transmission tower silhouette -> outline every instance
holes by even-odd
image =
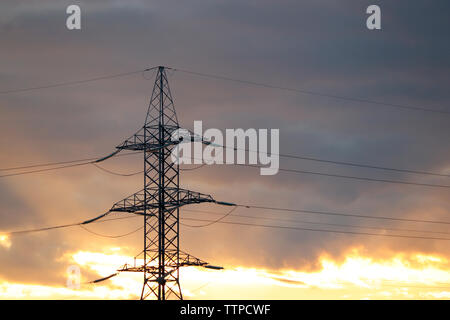
[[[180,207],[189,204],[210,202],[224,205],[233,205],[223,202],[215,201],[210,195],[179,188],[179,165],[173,162],[171,158],[172,151],[182,140],[173,139],[172,135],[179,127],[178,121],[164,66],[159,66],[153,88],[144,126],[135,134],[117,147],[117,151],[124,150],[142,151],[144,158],[144,188],[128,197],[114,204],[110,211],[134,213],[144,216],[144,234],[143,265],[139,266],[126,264],[117,271],[122,272],[143,272],[144,278],[141,299],[152,298],[163,300],[171,298],[178,299],[183,299],[179,278],[179,268],[185,266],[199,266],[214,269],[221,269],[180,250],[179,223],[179,215]]]

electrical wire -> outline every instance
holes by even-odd
[[[279,154],[280,157],[298,159],[318,162],[335,164],[340,165],[356,167],[374,169],[390,171],[398,172],[403,173],[409,173],[422,175],[426,175],[442,177],[450,177],[450,174],[444,174],[427,171],[412,170],[406,169],[402,169],[387,167],[356,163],[352,162],[329,160],[318,158],[301,156],[285,154]],[[258,151],[248,150],[250,152],[254,152],[259,153]],[[275,153],[271,155],[276,155]]]
[[[137,216],[127,216],[125,217],[120,217],[101,220],[99,220],[96,218],[89,220],[81,222],[53,226],[40,228],[25,229],[23,230],[13,231],[1,232],[1,233],[9,235],[19,235],[32,233],[52,230],[78,226],[91,223],[101,223],[118,220],[134,218],[137,218]],[[98,217],[100,217],[104,217],[110,212],[107,212]]]
[[[382,179],[374,178],[335,174],[312,171],[282,168],[278,168],[278,171],[300,174],[306,174],[322,176],[350,179],[362,181],[380,182],[387,183],[418,186],[424,187],[443,188],[450,188],[450,185],[435,184],[425,183],[406,181],[387,179]],[[265,168],[261,165],[251,164],[245,164],[233,163],[233,165],[250,167],[257,168]],[[225,146],[217,146],[223,149],[228,147]],[[193,159],[199,160],[203,160],[195,158]],[[200,166],[194,169],[202,167]],[[248,150],[242,150],[245,151],[250,151]]]
[[[352,166],[385,170],[388,170],[400,172],[421,174],[445,177],[450,177],[450,175],[444,174],[440,174],[431,172],[419,171],[403,169],[399,169],[384,167],[368,165],[345,162],[342,162],[329,160],[302,156],[285,154],[278,154],[272,153],[272,155],[277,155],[281,157],[291,158],[329,163]],[[12,167],[6,168],[0,168],[0,171],[9,171],[25,169],[58,165],[80,162],[97,160],[100,157],[92,157],[90,158],[86,158],[74,160],[65,161],[57,162],[53,162],[33,165]],[[231,148],[237,151],[237,150],[241,150],[249,152],[259,153],[258,151],[236,148]],[[132,152],[134,153],[129,153],[117,155],[117,157],[133,154],[141,154],[138,152]],[[183,168],[182,170],[193,170],[198,169],[196,168]],[[230,148],[232,147],[220,146],[223,148]],[[205,165],[204,163],[198,167],[199,168]]]
[[[75,167],[82,166],[90,164],[96,165],[98,158],[91,158],[86,161],[79,163],[70,164],[61,166],[47,168],[28,171],[15,173],[11,173],[2,175],[0,175],[0,178],[4,178],[8,177],[25,175],[30,174],[50,171]],[[37,165],[22,167],[17,167],[15,168],[38,167],[49,166],[53,164],[40,164],[42,165]],[[131,152],[133,153],[128,153],[120,155],[115,155],[115,157],[125,156],[137,154],[139,153],[135,152]],[[81,160],[75,160],[71,161],[67,161],[66,163],[80,162],[79,161]],[[7,168],[5,169],[1,169],[4,170],[12,170],[12,168]],[[117,175],[121,175],[119,172],[119,174],[111,172],[108,172]],[[103,170],[106,171],[106,169],[98,167],[98,168]],[[57,163],[52,163],[55,164],[59,164]]]
[[[82,159],[65,161],[48,163],[32,165],[4,168],[0,168],[0,171],[10,171],[26,169],[39,167],[43,167],[59,165],[80,162],[92,161],[98,159],[98,157],[93,157],[95,158],[86,158]]]
[[[53,230],[58,229],[71,227],[80,225],[80,223],[73,223],[69,224],[61,225],[47,227],[31,229],[28,229],[16,231],[2,232],[8,235],[17,235],[31,233],[45,231]]]
[[[35,170],[23,172],[0,175],[0,178],[4,178],[8,177],[25,175],[29,174],[36,173],[51,171],[61,169],[69,168],[87,165],[92,163],[93,162],[89,161],[87,162],[86,162],[75,164],[68,165],[57,167],[42,169]]]
[[[236,206],[247,208],[251,208],[267,210],[282,211],[297,213],[303,213],[324,215],[335,216],[353,217],[360,218],[364,218],[380,220],[386,220],[399,221],[410,222],[425,223],[450,225],[450,222],[448,221],[426,220],[416,219],[399,218],[382,216],[375,216],[355,214],[340,213],[334,212],[319,211],[298,209],[284,208],[276,207],[260,206],[254,205],[236,204]]]
[[[381,179],[355,176],[326,173],[313,171],[299,170],[295,169],[279,168],[278,171],[300,174],[305,174],[322,176],[340,178],[356,180],[364,181],[379,182],[395,184],[409,185],[426,187],[439,188],[450,188],[450,185],[432,184],[406,181],[386,179]],[[265,167],[260,165],[244,164],[237,164],[237,163],[233,165],[241,166],[259,168],[263,168]]]
[[[320,158],[282,153],[271,153],[272,156],[278,156],[284,158],[289,158],[294,159],[311,161],[325,163],[347,166],[364,168],[381,170],[397,172],[402,173],[408,173],[422,175],[427,175],[441,177],[445,177],[449,178],[450,174],[446,174],[428,171],[397,168],[366,164],[359,163],[346,161],[339,161]],[[230,149],[236,151],[243,151],[260,154],[262,151],[251,150],[247,148],[243,148],[231,147],[223,145],[215,145],[218,147],[225,149]],[[209,142],[208,140],[200,136],[202,143]]]
[[[217,222],[217,223],[233,225],[251,226],[260,227],[281,229],[294,230],[305,231],[320,232],[342,234],[347,234],[369,236],[383,237],[402,238],[410,239],[433,240],[437,240],[450,241],[450,238],[433,237],[415,236],[400,235],[386,234],[382,234],[363,232],[344,231],[338,230],[317,229],[297,227],[288,226],[272,225],[267,225],[250,223],[238,222],[222,221]],[[212,220],[193,218],[180,218],[184,220],[206,222],[211,222]]]
[[[104,168],[99,165],[95,163],[92,163],[94,166],[103,171],[107,173],[115,175],[120,176],[128,177],[138,175],[136,174],[141,174],[145,171],[142,170],[137,172],[125,174],[126,173],[120,173]]]
[[[142,229],[143,229],[143,225],[138,228],[132,231],[128,232],[124,234],[118,235],[107,235],[95,232],[91,230],[80,224],[79,226],[86,231],[92,234],[100,237],[111,238],[120,238],[133,234]]]
[[[143,69],[127,72],[108,75],[91,78],[80,80],[70,81],[66,82],[62,82],[46,85],[15,89],[0,91],[0,94],[6,94],[24,92],[45,89],[60,87],[67,86],[82,84],[101,80],[117,78],[127,76],[152,70],[156,68],[156,67],[149,68]]]
[[[250,205],[240,204],[236,204],[236,207],[253,208],[258,209],[290,212],[297,213],[303,213],[324,215],[333,216],[339,216],[371,219],[380,220],[385,220],[409,222],[424,223],[439,224],[450,225],[450,222],[444,221],[399,218],[380,216],[375,216],[330,212],[308,210],[273,207]],[[15,235],[22,234],[45,231],[76,226],[83,224],[96,223],[101,223],[109,221],[141,217],[135,215],[127,217],[122,217],[100,220],[111,212],[107,211],[107,212],[95,218],[82,222],[40,228],[28,229],[16,231],[2,232],[11,235]],[[209,223],[211,222],[218,223],[227,216],[231,215],[232,211],[231,211],[217,222],[211,221],[205,221]],[[413,232],[417,230],[409,230]]]
[[[199,169],[205,166],[206,165],[208,164],[206,163],[204,163],[200,165],[192,168],[180,168],[180,170],[185,171],[190,171]],[[216,156],[218,156],[223,153],[223,148],[219,151],[221,152],[218,152]],[[201,158],[200,160],[202,160]]]
[[[1,175],[0,174],[0,178],[30,174],[34,173],[50,171],[60,169],[68,168],[90,164],[92,164],[96,166],[100,169],[111,174],[122,176],[131,176],[136,175],[144,171],[128,174],[124,174],[115,172],[101,167],[96,164],[102,162],[110,158],[114,157],[118,157],[132,155],[140,154],[140,152],[133,152],[122,154],[117,154],[123,149],[119,149],[105,157],[99,158],[91,158],[58,162],[41,164],[18,167],[4,168],[0,170],[1,171],[8,171],[27,168],[42,167],[50,166],[55,165],[67,163],[75,163],[74,164],[56,167],[35,170],[9,174]],[[162,147],[159,147],[151,150],[156,150]],[[77,162],[82,162],[80,163],[76,163]]]
[[[314,157],[309,157],[297,155],[276,153],[271,153],[271,155],[278,155],[278,157],[312,161],[324,163],[329,163],[339,165],[356,167],[373,169],[405,173],[443,177],[450,177],[450,174],[445,174],[427,171],[416,170],[395,168],[365,164],[343,161],[338,161],[325,159]],[[239,148],[235,148],[223,146],[220,147],[224,148],[233,149],[236,151],[240,150],[255,153],[260,153],[260,151]]]
[[[445,177],[450,177],[448,174],[441,174],[433,172],[422,171],[376,166],[347,162],[343,162],[288,154],[277,154],[281,157],[307,160],[344,165],[358,167],[384,170],[407,173]],[[385,179],[381,179],[343,175],[331,174],[319,172],[292,169],[280,168],[280,171],[295,173],[309,174],[334,177],[367,181],[371,181],[391,183],[413,185],[430,187],[449,188],[450,186],[444,185],[422,183]],[[67,164],[83,162],[72,166],[79,166],[91,163],[90,162],[99,159],[96,157],[94,158],[89,158],[74,160],[41,164],[6,168],[0,168],[0,171],[10,171],[30,168],[51,166],[63,164]],[[49,171],[73,167],[70,165],[53,168],[49,168],[10,174],[0,175],[0,178]],[[124,176],[130,176],[138,174],[138,172],[131,174],[124,174],[113,172],[101,167],[97,168],[112,174]],[[194,168],[180,168],[181,171],[188,171],[200,169],[207,164],[204,163]],[[140,152],[134,152],[117,155],[116,157],[138,154]],[[236,148],[231,149],[259,153],[258,151]],[[260,166],[247,164],[249,166],[260,168],[263,166]],[[219,146],[223,148],[230,148],[232,147]],[[237,164],[242,166],[246,164]]]
[[[182,224],[189,227],[197,228],[206,227],[207,227],[212,225],[221,221],[232,214],[237,208],[236,206],[232,207],[230,211],[221,217],[208,223],[201,225],[192,225]]]
[[[248,226],[256,226],[270,228],[288,229],[297,230],[346,234],[373,236],[379,236],[414,239],[437,240],[450,240],[450,238],[416,236],[369,233],[365,232],[343,231],[339,230],[317,229],[286,226],[263,225],[259,224],[239,222],[223,221],[224,218],[231,215],[232,211],[231,211],[219,219],[212,220],[182,217],[181,220],[204,222],[208,223],[202,226],[211,225],[217,223]],[[39,228],[22,230],[17,231],[3,232],[9,235],[17,235],[45,231],[82,225],[92,223],[102,223],[115,220],[138,218],[136,215],[130,216],[99,220],[109,213],[109,211],[95,218],[80,223],[76,223]],[[303,212],[324,214],[339,215],[377,219],[384,219],[405,221],[422,222],[435,223],[450,224],[450,222],[406,219],[399,218],[353,215],[341,214],[312,211],[288,209],[284,208],[265,207],[259,206],[236,205],[240,207],[265,209],[281,211],[299,212]],[[95,235],[110,237],[122,237],[138,231],[137,229],[126,234],[118,236],[110,236],[97,234]],[[196,228],[200,226],[193,226],[185,224],[186,226]]]
[[[4,168],[0,168],[0,171],[10,171],[26,169],[40,167],[56,166],[57,165],[69,164],[79,162],[84,162],[95,161],[99,159],[100,157],[98,156],[96,157],[86,158],[66,161],[54,162],[39,164],[23,166]],[[140,154],[140,152],[128,152],[130,153],[125,153],[114,155],[114,157],[121,157],[125,156],[132,155]]]
[[[286,87],[272,85],[268,84],[245,80],[222,76],[213,74],[197,72],[190,70],[176,68],[166,67],[167,70],[176,72],[180,72],[193,75],[210,78],[228,81],[266,88],[294,92],[302,94],[318,96],[348,101],[379,105],[407,110],[420,111],[444,114],[450,114],[449,111],[431,108],[390,103],[346,96],[335,95],[326,93]],[[156,69],[158,67],[153,67],[126,72],[101,76],[79,80],[63,82],[45,85],[22,88],[0,91],[0,94],[6,94],[24,92],[45,89],[67,86],[82,84],[102,80],[117,78],[140,73],[145,77],[145,72]]]
[[[339,178],[351,179],[355,180],[364,181],[378,182],[396,184],[409,185],[425,187],[442,188],[450,188],[450,185],[433,184],[416,182],[408,181],[397,180],[387,179],[382,179],[374,178],[335,174],[312,171],[282,168],[278,168],[278,171],[285,172],[300,174],[306,174]],[[245,164],[233,163],[233,165],[245,167],[251,167],[260,169],[265,167],[261,165],[251,164]],[[203,166],[200,166],[194,169],[200,169]],[[202,160],[195,158],[193,159]]]
[[[450,111],[432,108],[389,103],[353,97],[336,95],[325,93],[306,90],[286,87],[277,86],[251,81],[233,78],[212,74],[193,71],[184,69],[174,68],[169,68],[176,71],[197,76],[239,83],[260,87],[298,93],[308,95],[318,96],[323,97],[354,102],[359,102],[361,103],[379,105],[394,108],[415,111],[419,111],[449,115]]]
[[[199,169],[205,166],[207,164],[205,163],[204,163],[200,165],[195,167],[189,168],[180,168],[180,171],[191,171]]]
[[[450,232],[436,231],[427,230],[411,229],[400,228],[384,227],[378,227],[358,225],[340,224],[336,223],[316,222],[294,219],[287,219],[280,217],[275,217],[252,216],[240,214],[230,214],[227,216],[233,217],[250,219],[261,220],[280,221],[300,223],[316,225],[333,226],[351,228],[368,229],[384,231],[390,231],[413,232],[423,233],[438,234],[443,234],[450,235]],[[201,213],[217,215],[221,215],[221,213],[214,212],[208,211],[198,210],[182,209],[185,211],[195,213]]]
[[[450,185],[432,184],[397,180],[385,179],[380,179],[374,178],[353,176],[347,175],[341,175],[328,173],[282,168],[277,169],[282,172],[286,172],[300,174],[306,174],[339,178],[350,179],[362,181],[367,181],[388,183],[397,184],[419,186],[425,187],[442,188],[450,188]],[[23,172],[0,175],[0,178],[4,178],[9,177],[18,176],[36,173],[51,171],[87,165],[88,164],[93,164],[92,161],[87,161],[85,162],[49,168],[35,170]],[[128,174],[118,173],[101,167],[96,164],[96,167],[108,173],[120,176],[133,176],[142,173],[143,171]],[[187,171],[200,169],[207,164],[203,164],[193,168],[182,168],[179,170]],[[265,168],[260,165],[244,164],[235,164],[233,165],[260,168]],[[124,155],[137,154],[137,153],[124,154]],[[4,170],[10,170],[9,169],[2,169]]]

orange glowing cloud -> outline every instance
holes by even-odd
[[[0,234],[0,246],[1,246],[8,249],[10,248],[12,243],[11,244],[10,237],[6,234]]]
[[[449,262],[444,257],[419,253],[410,255],[399,254],[383,260],[361,255],[358,250],[353,250],[340,263],[324,255],[319,260],[320,268],[314,271],[294,270],[273,270],[238,267],[229,267],[221,271],[214,271],[190,267],[182,269],[180,278],[185,299],[364,299],[443,299],[450,298],[450,273],[447,268]],[[106,281],[95,285],[87,283],[90,279],[83,277],[83,271],[97,274],[99,278],[110,275],[126,262],[130,263],[134,259],[121,253],[121,249],[118,247],[99,252],[79,251],[64,255],[61,259],[71,266],[80,267],[81,285],[77,288],[48,286],[33,284],[24,284],[5,282],[0,282],[0,298],[45,299],[63,298],[67,299],[138,299],[142,284],[142,275],[138,273],[122,273]],[[138,260],[137,264],[143,262]]]

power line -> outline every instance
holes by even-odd
[[[70,227],[79,226],[92,223],[101,223],[118,220],[134,218],[137,218],[137,216],[129,216],[125,217],[122,217],[112,218],[101,220],[97,219],[98,217],[96,218],[82,222],[73,223],[53,226],[38,228],[34,228],[15,231],[0,232],[10,235],[19,235],[33,233],[37,232],[48,231],[58,229],[68,228]],[[108,212],[103,214],[99,217],[106,216]]]
[[[199,169],[205,166],[207,164],[205,163],[200,165],[199,165],[195,167],[189,168],[180,168],[181,171],[191,171]]]
[[[19,167],[15,167],[0,169],[0,171],[10,171],[29,168],[44,167],[52,166],[51,168],[38,169],[29,171],[0,175],[0,178],[25,175],[30,174],[50,171],[69,168],[91,164],[96,165],[96,161],[97,163],[100,158],[96,157],[95,158],[91,158],[75,160],[42,164],[32,165]],[[129,152],[131,153],[126,153],[118,155],[114,155],[115,157],[119,157],[138,154],[139,153],[133,152]],[[66,163],[68,164],[64,165],[55,167],[53,166],[62,164]],[[109,170],[99,167],[98,168],[104,171],[108,171]],[[118,173],[108,172],[117,175],[123,175]]]
[[[140,226],[140,227],[136,229],[131,231],[124,234],[116,235],[107,235],[95,232],[89,229],[82,225],[79,225],[81,228],[88,232],[92,234],[100,237],[111,238],[121,238],[135,233],[143,229],[143,226]]]
[[[322,229],[314,229],[288,226],[270,225],[266,225],[250,223],[211,220],[194,218],[184,218],[183,216],[182,220],[196,221],[210,223],[218,223],[236,225],[251,226],[271,228],[286,229],[306,231],[322,232],[343,234],[347,234],[371,236],[391,237],[430,240],[450,240],[450,238],[435,237],[413,236],[401,235],[381,234],[362,232],[345,231]],[[10,235],[17,235],[52,230],[77,226],[81,226],[85,223],[74,223],[68,224],[41,228],[29,229],[17,231],[3,232]],[[95,221],[90,222],[93,223],[101,223],[116,220],[138,218],[138,216],[128,216]],[[93,233],[99,236],[110,237],[123,237],[138,231],[143,227],[140,228],[123,235],[113,236],[104,235]],[[184,224],[185,226],[192,227],[197,227],[193,226]],[[433,223],[437,223],[435,220]],[[90,230],[86,230],[92,233]]]
[[[380,179],[374,178],[353,176],[347,175],[343,175],[327,173],[301,170],[293,169],[280,168],[277,170],[284,172],[294,173],[301,174],[306,174],[322,176],[350,179],[364,181],[380,182],[387,183],[408,185],[421,186],[425,187],[442,188],[450,188],[450,185],[431,184],[425,183],[413,182],[397,180],[385,179]],[[265,168],[260,165],[244,164],[235,164],[233,165],[260,168]]]
[[[211,78],[245,84],[255,86],[299,93],[304,94],[324,97],[342,100],[372,104],[417,111],[421,111],[444,114],[450,114],[449,111],[422,107],[397,104],[383,102],[346,96],[342,96],[319,92],[272,85],[251,81],[204,73],[189,70],[174,68],[167,68],[175,71],[198,76]],[[74,85],[97,81],[122,77],[140,73],[142,73],[156,69],[158,67],[153,67],[133,71],[107,75],[84,79],[57,83],[45,85],[22,88],[0,91],[0,94],[6,94],[24,92],[45,89]]]
[[[0,171],[10,171],[26,169],[40,167],[54,166],[57,165],[67,164],[79,162],[92,161],[97,159],[100,157],[95,157],[93,158],[87,158],[75,160],[63,161],[59,162],[55,162],[40,164],[31,165],[25,166],[21,166],[5,168],[0,168]]]
[[[42,169],[35,170],[17,173],[6,174],[4,175],[0,175],[0,178],[25,175],[35,173],[45,172],[50,171],[75,167],[91,164],[91,161],[87,162],[85,162],[81,163],[68,165],[57,167]]]
[[[335,164],[339,165],[356,167],[374,169],[390,171],[404,173],[410,173],[414,174],[435,176],[442,177],[450,177],[450,174],[444,174],[435,172],[419,170],[396,168],[382,166],[366,164],[359,163],[347,161],[339,161],[320,158],[282,153],[271,153],[271,155],[275,155],[283,158],[287,158],[310,161]],[[212,145],[224,149],[231,149],[235,151],[243,151],[255,153],[261,153],[260,151],[252,150],[245,148],[229,147],[224,145],[220,145],[212,143]],[[211,143],[211,142],[203,137],[197,137],[202,139],[202,143]],[[192,133],[192,129],[188,131]]]
[[[406,181],[387,179],[382,179],[366,177],[353,176],[347,175],[343,175],[327,173],[312,171],[300,170],[296,169],[278,168],[278,171],[285,172],[300,174],[307,174],[314,175],[331,177],[349,179],[364,181],[378,182],[387,183],[407,185],[412,185],[417,186],[439,188],[450,188],[450,185],[433,184],[416,182]],[[245,164],[241,164],[235,163],[233,165],[246,167],[261,168],[265,168],[261,165]],[[202,165],[192,169],[191,170],[202,168],[204,166]]]
[[[25,169],[39,167],[45,167],[58,165],[74,163],[78,162],[95,161],[100,159],[102,157],[98,156],[96,157],[86,158],[73,160],[54,162],[39,164],[23,166],[4,168],[0,168],[0,171],[9,171]],[[114,157],[119,157],[140,154],[137,152],[128,152],[130,153],[126,153],[114,155]]]
[[[236,204],[236,206],[247,208],[252,208],[266,210],[281,211],[299,213],[303,213],[323,215],[334,216],[352,217],[359,218],[364,218],[380,220],[386,220],[399,221],[410,222],[425,223],[450,225],[450,222],[446,221],[428,220],[414,219],[400,218],[381,216],[376,216],[356,214],[343,213],[312,210],[295,209],[278,207],[260,206],[254,205]]]
[[[188,74],[204,77],[228,81],[250,85],[254,86],[280,90],[294,92],[302,94],[318,96],[348,101],[365,103],[366,104],[371,104],[378,105],[407,110],[428,112],[448,115],[450,112],[449,111],[416,106],[411,106],[400,104],[387,103],[383,102],[366,99],[335,95],[331,94],[312,91],[300,89],[285,87],[277,86],[251,81],[227,77],[211,74],[175,68],[172,68],[173,70]]]
[[[309,157],[300,156],[285,154],[279,154],[280,157],[297,159],[313,161],[318,162],[329,163],[341,165],[357,167],[374,169],[390,171],[405,173],[410,173],[423,175],[427,175],[443,177],[450,177],[450,174],[443,174],[432,172],[426,171],[422,171],[406,169],[402,169],[386,167],[372,165],[362,164],[352,162],[348,162],[331,160]],[[249,150],[249,152],[256,152],[258,151],[253,151]],[[275,155],[277,154],[272,154]]]
[[[241,218],[260,220],[282,221],[318,225],[330,226],[345,227],[349,228],[370,229],[384,231],[390,231],[413,232],[423,233],[438,234],[445,234],[450,235],[450,232],[434,231],[428,230],[408,229],[402,228],[382,227],[378,227],[358,225],[353,225],[333,223],[317,222],[308,221],[295,219],[288,219],[280,217],[276,217],[254,216],[239,214],[229,214],[226,216]],[[196,210],[182,209],[185,211],[195,213],[201,213],[219,215],[223,215],[220,213],[200,210]]]
[[[415,182],[386,179],[382,179],[344,175],[302,170],[295,169],[279,168],[278,171],[302,174],[306,174],[332,177],[350,179],[363,181],[367,181],[388,183],[428,187],[443,188],[450,188],[449,185],[432,184]],[[0,175],[0,178],[3,178],[30,174],[50,171],[69,168],[87,165],[88,164],[93,164],[92,161],[99,158],[88,158],[86,162],[76,163],[83,160],[77,160],[62,162],[58,162],[46,164],[35,165],[20,167],[16,167],[0,169],[0,171],[7,171],[11,170],[36,167],[47,166],[62,163],[74,163],[67,165],[23,172]],[[108,173],[120,176],[133,176],[142,173],[142,171],[126,174],[112,171],[99,166],[94,163],[96,167]],[[205,166],[205,163],[193,168],[182,168],[179,170],[185,171],[196,170]],[[238,166],[244,166],[258,168],[262,168],[264,166],[248,164],[234,164]],[[138,153],[126,153],[128,154],[116,155],[119,156],[124,156]]]
[[[297,227],[288,226],[272,225],[265,225],[261,224],[238,222],[220,221],[216,223],[235,225],[250,226],[270,228],[283,229],[304,231],[321,232],[329,233],[346,234],[358,235],[369,236],[386,237],[399,238],[416,239],[429,240],[445,240],[449,242],[450,238],[433,237],[415,236],[399,235],[385,234],[381,234],[364,232],[342,231],[338,230],[316,229]],[[180,218],[186,220],[206,222],[212,222],[213,220],[202,219],[194,218]]]
[[[421,171],[377,166],[348,162],[344,162],[317,158],[286,154],[273,154],[281,157],[330,163],[358,167],[394,171],[399,172],[446,177],[450,177],[448,174],[441,174],[433,172]],[[330,176],[343,178],[373,181],[395,183],[419,185],[423,186],[448,188],[449,186],[442,185],[426,184],[393,180],[369,178],[365,177],[343,176],[339,175],[289,169],[280,168],[280,171]],[[98,159],[98,157],[91,157],[93,158],[88,158],[73,160],[40,164],[5,168],[0,168],[0,171],[12,171],[31,168],[52,166],[66,164],[71,164],[81,162],[85,162],[74,166],[89,164],[90,162]],[[54,168],[49,168],[42,170],[37,170],[33,171],[1,175],[0,178],[5,177],[21,175],[39,172],[42,172],[73,167],[68,165],[69,166],[65,166]],[[112,174],[126,176],[131,176],[137,174],[137,172],[132,174],[125,174],[114,172],[101,167],[98,168]],[[219,147],[250,152],[259,153],[259,151],[250,150],[246,149],[234,148],[223,146]],[[202,164],[193,168],[182,168],[179,170],[186,171],[195,170],[203,167],[207,164]],[[117,157],[130,155],[131,154],[139,154],[137,153],[129,153],[117,155]]]
[[[207,227],[212,225],[221,221],[232,214],[237,208],[237,206],[235,206],[230,209],[229,212],[223,215],[219,218],[208,223],[201,225],[190,225],[182,224],[184,225],[195,228]]]
[[[125,174],[126,173],[121,173],[117,172],[104,168],[97,164],[93,163],[92,163],[94,166],[107,173],[119,176],[122,176],[127,177],[132,176],[143,173],[143,170],[137,172]]]
[[[280,226],[266,225],[238,222],[221,221],[228,216],[234,216],[239,217],[240,215],[232,215],[233,209],[219,219],[213,220],[185,218],[180,219],[204,222],[208,223],[200,226],[195,226],[184,224],[189,227],[199,227],[208,226],[217,223],[234,224],[239,225],[258,226],[272,228],[276,228],[300,230],[337,233],[353,234],[358,235],[383,236],[418,239],[439,240],[450,240],[450,238],[415,236],[378,234],[363,232],[343,231],[303,228]],[[319,214],[324,215],[342,216],[364,218],[413,222],[419,222],[439,224],[450,224],[450,222],[442,221],[425,220],[398,218],[389,217],[371,216],[317,211],[293,209],[261,206],[237,204],[236,207],[255,208],[260,209],[282,211]],[[16,231],[2,232],[11,235],[16,235],[25,234],[78,226],[82,227],[87,224],[94,223],[102,223],[110,221],[134,218],[138,218],[138,216],[130,216],[113,218],[100,220],[111,212],[109,211],[97,217],[83,222],[60,225],[38,228],[28,229]],[[294,221],[301,223],[342,226],[349,227],[362,228],[379,229],[375,227],[369,227],[320,223],[301,221]],[[93,232],[91,230],[85,229],[87,231],[97,235],[112,238],[116,238],[123,237],[136,232],[143,228],[142,227],[125,234],[116,236],[104,235]],[[396,229],[390,228],[390,230],[401,231],[426,232],[431,232],[431,231],[404,229]],[[241,215],[243,217],[265,219],[270,219],[266,217],[254,217]],[[436,233],[445,233],[443,232],[433,232]],[[387,230],[389,228],[382,228]]]
[[[288,154],[276,153],[271,153],[271,155],[276,155],[283,158],[287,158],[311,161],[341,165],[348,166],[365,168],[383,170],[396,172],[417,174],[424,175],[436,176],[441,177],[450,177],[450,174],[445,174],[427,171],[416,170],[387,167],[344,161],[338,161],[319,158]],[[230,147],[223,145],[218,145],[209,141],[203,137],[196,137],[202,140],[200,141],[205,144],[210,144],[217,147],[224,149],[231,149],[235,151],[243,151],[255,153],[259,154],[261,151],[251,150],[244,148]],[[300,172],[303,173],[313,173],[311,172]],[[372,178],[363,178],[365,180]],[[392,182],[390,181],[381,181],[384,182]],[[192,133],[192,129],[188,131]],[[194,138],[198,135],[194,134]],[[291,170],[289,169],[281,169],[284,170]]]
[[[450,177],[450,174],[443,174],[434,172],[406,169],[388,167],[357,163],[353,162],[341,161],[331,160],[314,157],[309,157],[297,155],[287,154],[281,154],[271,153],[271,155],[277,155],[283,158],[288,158],[318,162],[335,164],[340,165],[356,167],[374,169],[390,171],[398,172],[403,173],[410,173],[415,174],[436,176],[443,177]],[[224,146],[220,146],[224,148],[234,149],[235,151],[240,150],[255,153],[260,153],[259,151],[237,148],[233,148]]]
[[[334,174],[312,171],[300,170],[296,169],[278,168],[278,171],[294,173],[299,174],[306,174],[322,176],[350,179],[363,181],[367,181],[388,183],[419,186],[425,187],[444,188],[450,188],[450,185],[433,184],[416,182],[406,181],[387,179],[381,179],[355,176]],[[233,163],[233,165],[247,167],[260,168],[260,169],[265,167],[261,165],[245,164]],[[198,169],[204,166],[203,164],[195,168],[191,169],[192,170]],[[200,160],[202,159],[195,158],[194,159]],[[219,146],[223,148],[225,146]]]
[[[9,235],[16,235],[32,233],[44,231],[46,231],[58,229],[71,227],[80,225],[80,223],[73,223],[71,224],[59,225],[47,227],[40,228],[28,229],[16,231],[3,232]]]
[[[75,85],[80,84],[97,81],[101,80],[117,78],[131,75],[139,73],[143,73],[155,69],[155,67],[143,69],[127,72],[109,75],[102,76],[91,78],[66,82],[62,82],[46,85],[15,89],[0,91],[0,94],[6,94],[24,92],[45,89]]]

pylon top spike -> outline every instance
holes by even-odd
[[[169,127],[178,128],[178,121],[167,77],[164,66],[158,66],[158,72],[157,72],[149,105],[145,124],[146,126],[158,124],[160,121]],[[162,116],[165,119],[161,119]]]

